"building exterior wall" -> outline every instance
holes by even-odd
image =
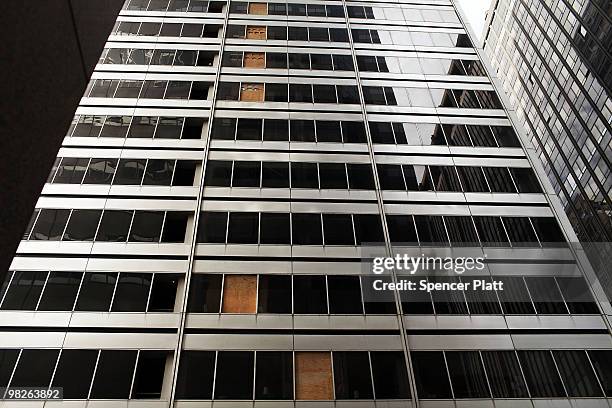
[[[81,103],[9,272],[2,276],[0,316],[8,325],[0,336],[0,386],[61,386],[74,407],[381,407],[606,406],[611,393],[609,369],[612,351],[607,315],[611,309],[598,282],[583,272],[567,242],[576,239],[550,183],[521,131],[511,125],[516,119],[495,92],[496,77],[490,76],[452,3],[446,0],[402,2],[313,1],[308,3],[131,0],[125,5]],[[405,254],[417,257],[485,257],[485,268],[471,273],[428,276],[422,270],[415,276],[431,283],[458,283],[475,279],[503,282],[509,290],[479,294],[470,291],[370,298],[372,274],[362,266],[371,254]],[[409,278],[394,271],[390,279]]]
[[[536,0],[519,1],[500,0],[493,2],[488,18],[484,48],[503,85],[531,142],[537,151],[579,238],[588,254],[592,265],[610,294],[611,283],[607,271],[611,254],[609,244],[612,239],[611,208],[611,182],[610,163],[612,150],[611,137],[611,57],[609,46],[612,34],[610,2],[604,1],[553,2]]]

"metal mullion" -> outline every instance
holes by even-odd
[[[229,179],[230,185],[229,187],[232,188],[233,186],[233,180],[235,160],[232,160],[231,162],[230,177],[230,181]],[[234,135],[234,141],[236,136],[237,135]]]
[[[37,303],[34,310],[37,311],[44,293],[46,287],[50,276],[51,271],[47,271],[47,275],[39,296],[38,299]]]
[[[571,396],[570,396],[564,381],[563,376],[562,376],[552,350],[548,349],[550,350],[546,350],[549,354],[552,360],[562,385],[564,389],[566,399],[571,399]]]
[[[173,185],[174,179],[176,175],[176,170],[178,163],[179,160],[177,158],[175,161],[174,159],[174,164],[172,172],[172,174],[170,182],[170,187],[174,186]]]
[[[79,185],[83,185],[84,183],[84,179],[86,178],[87,174],[87,170],[88,170],[92,160],[92,158],[89,158],[88,161],[87,165],[85,166],[85,170],[80,182]]]
[[[521,360],[520,359],[518,353],[519,349],[518,351],[515,347],[512,351],[513,352],[519,367],[525,388],[527,392],[527,394],[530,399],[533,398],[531,392],[530,388],[527,381],[526,380],[525,374],[523,369]]]
[[[511,241],[510,236],[508,233],[507,227],[506,227],[502,216],[497,216],[497,218],[501,221],[502,225],[502,228],[505,234],[508,243],[510,248],[511,248],[515,247],[513,245],[512,239]]]
[[[2,396],[4,400],[4,398],[9,388],[14,377],[15,373],[20,361],[22,353],[24,349],[19,349],[18,355],[14,365],[6,387]]]
[[[261,212],[257,212],[258,216],[258,220],[257,245],[260,246],[261,244],[261,217],[262,213]]]
[[[483,369],[484,374],[487,385],[491,399],[494,400],[494,397],[492,388],[490,382],[486,367],[484,363],[484,359],[483,359],[481,350],[477,350],[479,360]],[[494,403],[494,401],[493,400],[493,405]]]
[[[538,241],[540,248],[544,248],[544,247],[537,231],[532,222],[531,217],[527,217],[529,224],[531,227]]]
[[[342,163],[344,167],[345,174],[345,178],[347,185],[347,189],[349,192],[351,191],[349,174],[348,167],[349,163]],[[370,163],[371,165],[373,164],[371,163]]]
[[[89,386],[86,398],[88,401],[91,397],[91,394],[96,377],[97,371],[99,364],[101,353],[102,350],[98,349],[97,351],[97,355],[91,380]]]
[[[540,315],[539,311],[537,309],[530,290],[525,279],[525,276],[520,276],[520,278],[522,281],[527,292],[534,311],[536,315]]]
[[[359,274],[358,278],[360,289],[360,297],[362,309],[362,313],[361,314],[365,316],[366,314],[365,305],[363,293],[363,287],[361,277]]]
[[[87,272],[83,271],[85,272],[81,272],[81,279],[79,283],[79,287],[78,287],[74,302],[73,302],[71,310],[71,312],[74,312],[78,301],[83,284],[84,280],[84,277]]]
[[[130,222],[130,223],[126,237],[125,243],[128,243],[132,228],[135,216],[136,210],[129,210],[132,211],[132,216]]]
[[[511,171],[510,172],[510,168],[506,167],[505,167],[507,170],[511,180],[515,188],[517,193],[520,194],[521,192],[519,188],[518,184],[514,178]],[[533,171],[530,166],[529,169]],[[536,178],[537,180],[537,175]]]
[[[74,211],[74,209],[73,209],[68,210],[70,211],[69,215],[62,231],[62,233],[60,237],[59,242],[62,242],[67,228],[70,222],[70,220]]]
[[[53,383],[57,369],[60,360],[64,349],[62,348],[60,348],[57,356],[55,364],[53,370],[51,378],[48,385],[47,389],[50,389]]]
[[[337,400],[336,395],[335,379],[334,368],[334,354],[335,352],[331,350],[324,350],[329,354],[330,358],[331,376],[333,400],[335,401]]]
[[[161,227],[160,233],[160,237],[158,242],[157,242],[158,244],[162,242],[163,234],[168,214],[169,211],[164,211],[164,214]]]
[[[214,367],[213,376],[213,380],[211,397],[211,401],[214,405],[214,401],[216,396],[216,380],[218,364],[218,360],[219,350],[214,350],[215,356]],[[171,401],[171,407],[174,402],[174,398]],[[181,352],[183,351],[182,349]]]
[[[151,300],[152,291],[156,276],[156,273],[152,273],[151,276],[150,285],[148,293],[147,302],[146,304],[144,313],[147,313],[149,309],[150,300]]]
[[[115,297],[117,288],[118,286],[121,275],[126,272],[118,272],[116,277],[116,281],[113,289],[113,293],[111,297],[111,301],[108,309],[107,312],[111,312],[113,307]]]
[[[330,311],[329,291],[328,284],[328,275],[323,275],[325,283],[326,299],[326,303],[327,313],[325,313],[329,316],[331,314]],[[317,276],[315,275],[310,275],[313,276]]]
[[[94,231],[94,236],[92,240],[92,246],[96,241],[96,240],[101,223],[105,211],[104,207],[101,211],[96,228],[95,233]]]
[[[358,245],[357,240],[357,235],[355,225],[354,218],[356,214],[350,214],[348,215],[352,218],[351,219],[353,230],[353,243],[356,247]]]
[[[8,271],[11,272],[11,275],[7,284],[5,293],[0,298],[0,306],[1,306],[6,296],[14,278],[16,271]]]
[[[586,355],[592,370],[595,374],[595,378],[596,378],[601,392],[602,390],[602,395],[605,399],[606,395],[606,391],[603,386],[603,384],[596,369],[595,368],[588,350],[583,350]]]
[[[141,349],[137,350],[137,354],[131,381],[129,394],[128,395],[128,400],[133,399],[133,391],[136,375],[136,371],[137,373],[140,357],[140,355]]]
[[[369,366],[372,391],[373,400],[376,401],[377,397],[376,396],[376,392],[374,380],[374,375],[371,356],[372,351],[366,351],[368,358]]]
[[[552,277],[555,283],[555,287],[557,287],[563,301],[563,303],[567,311],[568,315],[572,315],[572,314],[569,308],[567,300],[566,300],[562,290],[557,280],[557,277],[553,276]]]
[[[252,390],[252,400],[255,401],[256,397],[255,393],[256,391],[256,379],[257,359],[257,350],[254,350],[250,352],[254,353],[253,354],[253,371]]]
[[[447,376],[449,383],[449,387],[450,385],[452,399],[455,400],[455,394],[453,385],[448,366],[446,355],[446,351],[442,350],[441,350],[443,357],[444,362]]]
[[[225,211],[226,215],[227,214],[225,230],[225,236],[224,243],[227,247],[228,244],[229,234],[229,225],[231,213],[230,211]]]
[[[148,164],[150,160],[151,159],[145,159],[145,164],[142,176],[141,175],[140,183],[136,185],[142,187],[144,182],[144,178],[146,177],[146,173],[148,168]]]
[[[256,276],[256,290],[255,297],[256,295],[255,301],[256,299],[255,308],[255,315],[256,317],[259,311],[258,309],[259,303],[259,296],[260,278],[261,274],[257,273]]]

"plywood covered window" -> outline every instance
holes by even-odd
[[[264,101],[264,85],[255,83],[242,83],[240,91],[240,101],[255,102]]]
[[[250,3],[249,5],[248,12],[249,14],[260,15],[266,15],[268,14],[267,9],[267,4],[265,3]]]
[[[301,400],[333,400],[332,370],[331,367],[331,357],[329,352],[296,352],[295,355],[295,385],[296,399]]]
[[[244,57],[244,67],[249,68],[265,68],[265,54],[260,52],[245,52]]]
[[[254,275],[226,275],[224,282],[223,292],[222,313],[256,313],[257,282],[257,277]]]
[[[249,26],[247,27],[246,38],[248,39],[265,40],[266,38],[266,27],[264,26]]]

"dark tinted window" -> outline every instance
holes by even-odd
[[[137,366],[134,378],[133,388],[131,397],[135,399],[159,399],[161,395],[162,386],[165,368],[167,352],[163,351],[158,351],[144,350],[139,353]]]
[[[210,275],[196,274],[191,277],[188,305],[188,311],[192,313],[219,313],[221,291],[222,275]]]
[[[212,398],[212,392],[215,363],[215,351],[181,351],[181,357],[179,366],[179,370],[176,388],[176,393],[177,399],[199,399],[208,400]]]
[[[75,310],[82,311],[108,311],[110,307],[111,301],[117,278],[117,273],[85,273]]]
[[[137,185],[141,184],[144,173],[146,161],[145,159],[120,159],[118,165],[117,170],[113,184],[128,185],[133,184]]]
[[[602,397],[603,395],[590,362],[585,351],[581,350],[554,350],[553,355],[567,391],[568,395],[572,397]]]
[[[327,314],[327,305],[326,282],[324,276],[294,276],[293,280],[294,302],[294,313],[299,314]]]
[[[311,188],[315,189],[319,188],[317,169],[317,165],[315,163],[311,163],[291,162],[291,188]]]
[[[386,218],[391,242],[401,244],[418,244],[418,241],[412,216],[408,215],[387,215]]]
[[[76,241],[92,241],[94,239],[102,211],[98,210],[73,210],[69,221],[63,236],[63,240]]]
[[[172,312],[174,309],[179,276],[168,274],[156,274],[154,279],[147,311],[152,312]]]
[[[289,163],[277,162],[263,162],[262,169],[262,188],[289,188]]]
[[[30,239],[39,240],[59,240],[62,236],[70,211],[69,210],[41,209],[39,215],[31,234]]]
[[[224,212],[202,212],[199,222],[198,229],[198,242],[205,243],[225,243],[228,214]]]
[[[462,352],[446,352],[447,363],[455,398],[485,398],[490,396],[490,394],[486,380],[482,363],[478,352],[460,351]]]
[[[260,187],[260,182],[261,162],[240,161],[234,162],[234,167],[232,185],[234,187]]]
[[[405,361],[404,353],[392,351],[390,352],[378,351],[376,352],[370,352],[375,393],[377,399],[405,399],[410,398],[410,391]]]
[[[116,312],[145,312],[151,283],[152,274],[146,273],[121,273],[117,284],[111,311]]]
[[[358,245],[365,243],[379,243],[384,242],[384,238],[380,216],[377,214],[355,214],[353,217],[354,221],[356,241]]]
[[[219,399],[253,399],[253,376],[254,352],[243,352],[219,351],[217,359],[217,366],[215,384],[215,393],[214,398]]]
[[[234,244],[254,244],[258,243],[258,237],[259,215],[258,213],[243,212],[232,212],[229,217],[228,235],[227,242]]]
[[[439,351],[432,352],[424,351],[411,352],[414,372],[417,390],[420,398],[425,399],[450,399],[452,396],[443,353]]]
[[[293,399],[293,354],[290,352],[265,352],[257,352],[256,356],[257,360],[256,369],[255,399],[264,400],[286,400]]]
[[[129,237],[129,241],[134,242],[159,242],[161,237],[161,232],[164,216],[164,212],[154,211],[136,211],[133,219]]]
[[[354,237],[352,219],[351,215],[347,214],[323,214],[323,223],[325,243],[327,245],[354,245],[355,241]]]
[[[370,370],[369,358],[367,352],[333,352],[335,392],[337,399],[373,399],[372,384],[371,379],[369,374]]]
[[[331,314],[362,314],[363,312],[360,283],[359,277],[355,276],[328,276],[329,309]]]
[[[132,211],[124,211],[104,210],[96,238],[97,241],[106,241],[125,242],[127,238],[128,233],[132,218]]]
[[[47,277],[47,272],[14,272],[12,280],[5,295],[2,305],[2,310],[35,310]]]
[[[232,163],[231,161],[218,161],[213,160],[209,161],[208,160],[205,178],[205,185],[214,186],[228,187],[231,185]]]
[[[63,387],[63,398],[68,399],[85,399],[88,397],[89,389],[94,372],[94,369],[98,355],[98,350],[76,350],[64,349],[61,354],[57,368],[54,377],[52,387]]]
[[[292,243],[295,245],[322,245],[321,217],[320,214],[311,214],[304,213],[300,214],[291,214],[292,222]]]
[[[117,350],[102,350],[100,355],[98,364],[95,375],[90,397],[96,399],[128,399],[130,395],[130,390],[136,361],[137,351]]]
[[[291,276],[269,275],[259,275],[258,296],[258,313],[291,313],[291,295],[292,291],[291,286]]]
[[[612,394],[612,351],[608,350],[592,350],[588,352],[591,359],[592,364],[596,371],[601,383],[607,397],[610,397]]]
[[[38,350],[36,349],[23,349],[11,381],[11,387],[42,387],[46,388],[50,385],[51,379],[58,355],[59,350],[47,349]]]
[[[283,213],[262,213],[260,223],[260,244],[290,244],[290,215]]]
[[[82,277],[82,273],[66,272],[51,272],[47,281],[43,295],[37,310],[62,311],[68,311],[72,310],[80,283]]]
[[[493,396],[495,398],[524,398],[528,397],[527,389],[525,384],[517,358],[514,351],[483,351],[482,356]]]
[[[566,395],[551,355],[549,351],[518,351],[519,357],[525,378],[527,382],[532,398],[536,398],[565,397]]]

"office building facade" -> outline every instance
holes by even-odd
[[[43,406],[108,407],[463,407],[606,406],[612,393],[612,347],[602,287],[579,267],[566,243],[576,238],[533,149],[524,146],[451,0],[382,1],[236,2],[188,0],[131,0],[126,3],[78,109],[10,270],[3,274],[0,309],[0,387],[62,387],[64,402],[47,401]],[[474,279],[504,282],[505,291],[412,293],[371,296],[372,275],[362,261],[378,250],[385,256],[405,253],[416,257],[483,258],[485,267],[462,274],[417,273],[411,278],[439,284],[461,283]],[[400,280],[397,271],[384,279]]]
[[[535,147],[549,177],[596,272],[605,286],[609,299],[612,293],[612,280],[609,276],[609,266],[612,256],[610,245],[612,241],[612,175],[611,171],[612,149],[611,137],[612,129],[612,57],[609,46],[612,39],[611,5],[609,1],[583,0],[575,2],[521,1],[496,0],[492,4],[488,17],[484,48],[488,58],[499,76],[531,144]]]

